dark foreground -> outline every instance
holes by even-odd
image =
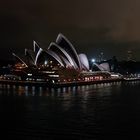
[[[140,138],[140,83],[138,80],[133,82],[119,82],[90,85],[82,86],[59,88],[53,88],[20,86],[0,85],[0,121],[1,137],[4,136],[2,139],[27,140],[47,140],[64,139],[83,140],[92,139],[90,140],[107,139],[129,138],[136,139]]]

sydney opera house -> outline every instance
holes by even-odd
[[[68,81],[81,80],[86,81],[90,80],[101,79],[110,77],[109,69],[109,65],[107,63],[99,64],[101,65],[95,64],[99,70],[100,71],[92,71],[89,65],[89,61],[86,55],[82,53],[78,54],[75,48],[72,44],[65,36],[60,33],[57,37],[55,41],[50,43],[49,47],[48,47],[44,49],[39,46],[34,40],[33,43],[33,48],[32,50],[28,49],[25,49],[25,52],[23,57],[21,57],[14,53],[13,54],[15,60],[15,64],[10,73],[20,80],[27,80],[44,81],[53,82],[53,83],[61,81]]]

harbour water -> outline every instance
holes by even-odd
[[[112,138],[110,139],[127,138],[134,138],[132,139],[140,138],[140,81],[132,81],[130,82],[119,82],[99,84],[83,86],[61,88],[57,88],[34,87],[22,86],[0,85],[0,122],[1,134],[3,134],[5,139],[7,138],[17,140],[52,140],[63,139],[82,140],[86,140],[90,139],[92,140],[105,139]]]

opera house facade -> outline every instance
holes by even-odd
[[[94,72],[90,70],[89,61],[86,55],[82,53],[78,54],[75,48],[72,44],[64,35],[60,33],[57,37],[55,41],[50,43],[49,47],[48,47],[44,49],[39,46],[34,40],[33,43],[33,48],[32,50],[28,49],[25,49],[25,53],[23,57],[21,57],[14,53],[13,54],[15,60],[15,64],[12,69],[11,74],[16,76],[19,80],[26,80],[45,81],[51,82],[53,83],[61,81],[67,81],[82,80],[86,81],[90,80],[106,78],[110,76],[108,64],[102,64],[100,65],[96,64],[100,71],[101,72]]]

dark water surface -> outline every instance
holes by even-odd
[[[95,139],[106,139],[131,138],[136,139],[140,138],[140,82],[127,82],[125,83],[117,82],[115,83],[109,83],[103,84],[74,87],[65,88],[51,89],[39,87],[26,87],[20,86],[0,85],[0,120],[1,136],[4,135],[4,139],[8,138],[14,140],[41,140],[70,139],[80,140]]]

